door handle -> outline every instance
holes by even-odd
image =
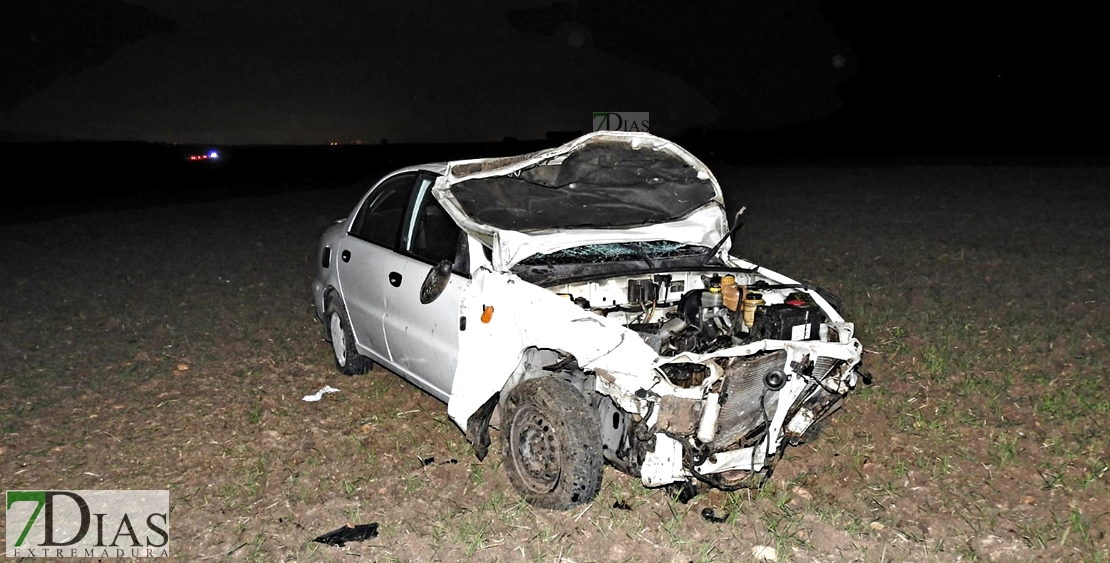
[[[344,263],[348,263],[351,257],[351,254],[349,250],[344,249],[341,253],[341,258]]]
[[[401,283],[402,279],[402,275],[397,272],[390,272],[388,275],[389,283],[394,287],[399,287]]]

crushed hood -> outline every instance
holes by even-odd
[[[712,173],[699,159],[672,142],[646,133],[601,131],[585,135],[558,147],[515,157],[465,160],[447,163],[445,174],[438,179],[433,194],[465,231],[492,246],[494,269],[507,270],[530,256],[590,244],[661,240],[711,247],[727,234],[728,225],[721,188]],[[729,252],[728,241],[719,249],[723,256]]]

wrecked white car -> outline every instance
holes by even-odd
[[[672,142],[644,133],[596,132],[550,150],[514,157],[445,162],[401,169],[378,181],[349,215],[327,230],[320,241],[318,272],[313,285],[315,307],[340,372],[365,374],[375,361],[440,399],[481,460],[487,455],[491,425],[499,431],[505,468],[514,487],[535,506],[563,509],[591,501],[599,491],[604,463],[642,479],[645,486],[710,486],[727,490],[761,484],[786,446],[811,439],[862,376],[862,347],[829,293],[730,255],[730,231],[720,185],[705,164]]]

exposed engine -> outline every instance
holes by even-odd
[[[818,339],[821,324],[827,320],[809,294],[796,288],[773,288],[764,280],[748,286],[739,286],[734,275],[701,275],[702,288],[685,291],[673,302],[660,302],[660,284],[672,284],[671,276],[655,276],[655,280],[633,279],[628,281],[628,303],[641,309],[655,309],[655,322],[633,322],[626,326],[636,332],[659,354],[669,356],[688,351],[702,353],[764,339],[791,340],[807,340]],[[773,294],[780,302],[769,304]]]
[[[839,408],[851,366],[842,360],[814,352],[788,352],[783,343],[763,346],[758,341],[821,341],[814,346],[825,346],[852,338],[847,323],[831,322],[816,299],[835,304],[835,297],[799,284],[775,284],[751,272],[729,273],[678,272],[635,278],[621,278],[562,286],[555,291],[584,308],[608,318],[616,318],[637,334],[661,357],[675,357],[674,362],[662,362],[658,368],[672,386],[685,392],[660,395],[653,422],[632,417],[604,397],[597,405],[604,424],[605,459],[627,472],[646,475],[659,435],[682,444],[688,473],[717,487],[730,488],[749,485],[770,463],[785,437],[787,443],[800,444],[814,437],[827,417]],[[687,353],[713,358],[695,362],[676,357]],[[736,347],[736,355],[729,352],[714,357],[714,353]]]

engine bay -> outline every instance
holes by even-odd
[[[641,475],[646,485],[661,485],[677,478],[674,468],[667,469],[666,447],[681,448],[685,475],[727,490],[752,485],[769,474],[758,470],[770,465],[784,438],[796,445],[813,438],[829,415],[836,411],[847,388],[841,383],[851,366],[833,348],[852,339],[852,327],[836,314],[837,297],[801,283],[779,283],[750,270],[720,270],[641,274],[562,284],[547,289],[600,316],[617,321],[636,334],[663,359],[657,369],[670,385],[670,391],[655,387],[644,395],[657,402],[651,414],[641,418],[623,410],[606,397],[594,398],[602,420],[603,453],[608,462],[634,475]]]
[[[549,289],[600,316],[616,320],[639,335],[657,353],[663,356],[673,356],[684,352],[707,353],[764,339],[801,341],[828,339],[827,317],[815,299],[816,290],[797,284],[773,284],[751,272],[683,272],[623,277],[561,285]]]

